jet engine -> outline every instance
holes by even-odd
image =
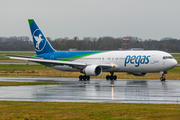
[[[102,68],[100,66],[96,65],[91,65],[87,66],[87,67],[83,69],[83,73],[87,75],[88,76],[99,76],[102,72]]]
[[[146,76],[147,74],[148,73],[143,73],[137,72],[139,73],[130,73],[133,74],[135,76]]]

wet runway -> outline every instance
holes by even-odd
[[[132,103],[166,103],[179,104],[180,100],[180,80],[167,80],[166,82],[162,82],[159,80],[155,80],[123,79],[119,79],[115,81],[109,81],[102,79],[91,79],[91,81],[79,82],[77,78],[16,78],[0,77],[0,81],[22,81],[45,82],[54,82],[65,83],[63,82],[70,83],[74,83],[76,84],[60,85],[62,84],[57,85],[53,85],[31,86],[23,86],[15,87],[17,86],[9,87],[11,86],[5,87],[0,87],[0,100],[25,101],[46,101],[69,102],[109,102]]]

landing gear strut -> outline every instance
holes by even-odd
[[[84,81],[88,80],[89,81],[90,80],[90,76],[82,75],[79,76],[79,81]]]
[[[114,74],[114,72],[110,72],[111,75],[110,76],[108,75],[106,76],[106,80],[116,80],[117,78],[117,76],[112,74]]]

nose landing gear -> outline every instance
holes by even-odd
[[[160,79],[161,81],[165,81],[166,80],[165,75],[166,74],[162,74],[162,77]]]
[[[167,71],[164,71],[159,73],[163,75],[162,76],[160,79],[161,81],[165,81],[166,80],[165,75],[166,73],[167,75]]]

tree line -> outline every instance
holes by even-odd
[[[57,50],[62,50],[67,51],[71,48],[75,48],[78,50],[117,50],[122,47],[123,38],[115,38],[107,36],[108,37],[101,37],[97,38],[91,37],[86,37],[81,40],[77,37],[72,38],[74,39],[64,38],[58,38],[54,40],[48,37],[47,38],[53,47]],[[171,38],[166,38],[159,40],[153,40],[149,39],[147,40],[143,40],[139,38],[135,37],[129,37],[130,39],[130,47],[133,48],[143,48],[146,50],[160,50],[170,52],[180,52],[180,40]],[[32,51],[35,49],[32,41],[29,37],[25,36],[21,36],[19,37],[13,36],[15,37],[0,37],[0,51]]]

